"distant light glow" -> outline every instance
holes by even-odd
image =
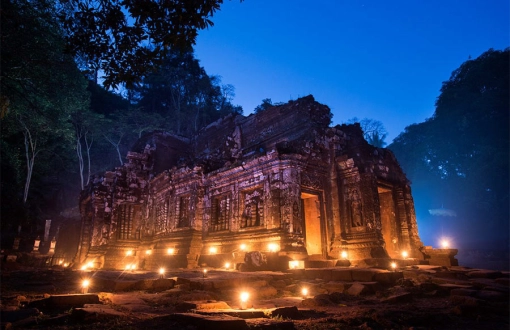
[[[345,250],[341,252],[341,258],[343,259],[347,259],[348,257],[348,255],[347,250],[346,252]]]
[[[152,251],[149,249],[145,251],[146,255],[151,255]]]
[[[392,262],[391,265],[391,267],[394,271],[397,267],[397,263],[396,262]]]
[[[127,252],[126,250],[126,256],[130,256],[134,253],[133,252],[132,250],[128,250]]]
[[[295,260],[294,261],[290,261],[289,264],[291,269],[295,269],[299,266],[299,262]]]
[[[64,267],[68,267],[68,263],[64,263],[63,266]]]
[[[85,271],[87,268],[86,264],[85,266],[84,264],[81,268],[82,271]]]
[[[450,245],[448,240],[446,239],[442,239],[440,243],[442,248],[448,248],[449,246]]]
[[[214,247],[210,247],[209,249],[209,253],[212,254],[216,254],[218,250],[217,248],[213,246]]]
[[[162,275],[164,275],[165,271],[165,269],[164,268],[160,268],[159,270],[159,274]]]
[[[87,268],[93,268],[93,263],[92,262],[88,262],[87,264]]]
[[[88,288],[90,284],[90,281],[86,279],[84,280],[83,280],[82,284],[82,288]]]
[[[63,260],[59,260],[59,263],[57,264],[62,265],[63,264]]]
[[[408,252],[407,251],[403,251],[402,254],[402,256],[405,260],[408,256]]]
[[[301,292],[304,297],[307,297],[309,292],[308,289],[309,288],[302,288]]]
[[[229,269],[231,265],[230,262],[226,262],[225,264],[225,268],[228,269]]]
[[[167,251],[168,256],[169,255],[173,255],[175,253],[175,249],[173,248],[168,248]]]
[[[243,243],[243,244],[240,245],[240,249],[241,251],[245,251],[247,247],[247,245]]]

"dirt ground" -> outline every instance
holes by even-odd
[[[56,267],[49,269],[36,269],[22,266],[16,262],[4,263],[1,270],[1,295],[2,329],[192,329],[271,329],[509,329],[509,273],[505,272],[457,267],[423,267],[409,266],[399,271],[395,281],[363,281],[340,281],[330,279],[331,270],[305,270],[293,273],[269,272],[242,273],[235,271],[210,270],[206,279],[200,270],[176,270],[165,274],[166,282],[156,273],[144,272],[127,273],[111,271],[94,271],[84,272]],[[80,283],[85,277],[99,284],[87,290],[99,298],[98,304],[68,307],[45,305],[40,303],[60,294],[71,295],[80,293]],[[250,286],[256,298],[241,312],[237,296],[239,285]],[[233,315],[243,320],[241,328],[214,320]],[[373,277],[381,271],[369,269],[359,275]],[[301,296],[300,289],[305,285],[310,288],[309,296]],[[263,318],[245,316],[258,313],[265,313]],[[204,320],[196,321],[204,314]]]

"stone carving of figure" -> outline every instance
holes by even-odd
[[[357,189],[353,191],[350,203],[351,219],[351,226],[353,227],[357,227],[362,226],[363,222],[362,221],[362,205]]]
[[[243,220],[242,227],[244,227],[251,226],[252,212],[251,208],[251,204],[246,204],[243,213],[243,217],[242,215]]]

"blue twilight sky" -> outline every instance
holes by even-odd
[[[283,102],[312,94],[318,102],[328,105],[334,115],[332,124],[340,124],[355,116],[361,119],[365,117],[382,121],[389,134],[385,141],[389,143],[410,124],[422,122],[433,115],[435,101],[440,92],[442,82],[448,80],[452,72],[470,57],[475,58],[490,48],[501,50],[510,45],[509,0],[408,0],[404,1],[312,0],[227,0],[213,18],[214,26],[199,33],[194,54],[208,74],[222,76],[222,84],[233,84],[236,95],[232,103],[242,106],[246,116],[265,98],[271,98],[273,102]]]

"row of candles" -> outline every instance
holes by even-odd
[[[275,243],[268,243],[268,252],[277,252],[279,249],[279,245]],[[289,261],[289,268],[294,269],[298,268],[302,268],[299,261]],[[93,269],[93,262],[89,262],[81,266],[81,270]],[[348,258],[348,251],[344,250],[340,252],[340,257],[345,260],[349,259]],[[442,248],[448,248],[449,244],[448,240],[442,239],[440,243]],[[136,270],[136,264],[128,264],[125,266],[125,270]],[[213,255],[218,252],[218,248],[214,246],[209,248],[209,254]],[[175,254],[175,248],[167,248],[167,254],[171,255]],[[402,251],[401,254],[403,259],[408,259],[408,251]],[[126,250],[126,256],[133,256],[134,253],[133,250]],[[241,244],[239,248],[242,251],[246,251],[247,247],[246,244]],[[153,253],[151,249],[145,251],[146,255],[150,255]],[[225,265],[226,270],[230,268],[230,263],[227,262]],[[67,267],[67,263],[62,266]],[[63,264],[61,260],[59,264]]]
[[[250,293],[246,291],[242,291],[239,296],[240,305],[240,309],[247,309],[250,297]],[[88,290],[92,282],[88,279],[84,279],[82,282],[81,287],[81,293],[84,294],[88,293]],[[304,287],[301,289],[301,293],[303,298],[304,299],[308,298],[309,292],[308,288]]]

